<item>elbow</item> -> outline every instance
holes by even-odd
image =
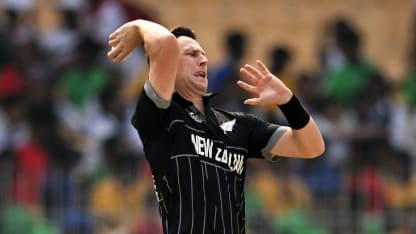
[[[169,33],[160,36],[156,39],[147,45],[145,43],[145,49],[149,56],[150,57],[157,57],[163,54],[178,54],[179,57],[179,48],[176,37],[173,34]]]
[[[177,39],[173,34],[169,33],[160,38],[161,45],[162,45],[167,48],[176,49],[174,50],[179,50]]]
[[[301,143],[299,142],[298,146],[300,150],[302,157],[302,158],[311,159],[317,158],[323,155],[325,151],[325,145],[324,141],[322,137],[318,137],[320,138],[315,139],[312,141],[303,142]]]
[[[325,151],[325,150],[324,146],[323,148],[315,151],[310,154],[309,158],[313,159],[316,158],[317,158],[323,155]]]
[[[169,33],[170,34],[163,35],[159,40],[159,44],[160,44],[162,49],[177,50],[179,50],[178,43],[176,38],[173,34]]]
[[[311,148],[308,153],[308,158],[312,159],[317,158],[323,155],[325,151],[325,144],[323,140],[321,142],[317,144],[312,147]]]
[[[171,56],[176,59],[179,60],[179,46],[176,37],[172,34],[168,34],[161,39],[162,42],[161,43],[162,46],[159,52],[163,55],[161,56]]]

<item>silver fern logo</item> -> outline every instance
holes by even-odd
[[[233,119],[233,120],[222,123],[220,126],[223,130],[225,135],[226,134],[228,133],[226,132],[230,132],[232,131],[234,126],[236,122],[236,119]]]
[[[199,114],[191,112],[189,112],[190,117],[195,121],[198,123],[202,123],[204,120]]]

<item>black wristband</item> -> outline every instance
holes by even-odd
[[[310,115],[309,114],[302,105],[295,95],[292,95],[291,99],[287,103],[282,105],[278,105],[278,106],[286,118],[288,122],[290,127],[293,129],[300,129],[306,126],[308,123],[310,119]]]

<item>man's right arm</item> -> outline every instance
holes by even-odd
[[[179,57],[179,50],[176,38],[164,27],[156,23],[144,20],[135,20],[122,25],[109,36],[109,43],[112,48],[108,55],[114,62],[122,62],[138,45],[143,44],[146,51],[149,57],[150,68],[149,75],[149,80],[150,84],[158,96],[164,100],[169,101],[174,91],[174,87]]]

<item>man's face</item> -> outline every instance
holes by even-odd
[[[180,52],[180,56],[179,61],[175,86],[177,91],[191,95],[197,94],[202,96],[206,92],[208,84],[207,73],[207,59],[205,53],[197,41],[189,37],[183,36],[177,37]]]

